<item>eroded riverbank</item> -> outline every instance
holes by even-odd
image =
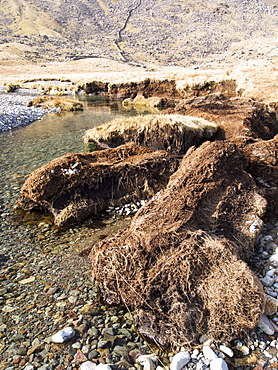
[[[35,368],[50,369],[78,368],[84,359],[80,353],[93,362],[115,364],[130,368],[140,367],[131,359],[141,353],[149,353],[153,351],[139,338],[130,316],[120,308],[109,308],[99,305],[97,293],[90,280],[91,269],[87,258],[91,245],[129,223],[129,219],[116,222],[106,219],[92,221],[86,224],[61,231],[53,228],[47,219],[43,218],[34,227],[30,218],[28,227],[11,222],[12,207],[24,178],[30,171],[30,164],[35,169],[47,161],[46,152],[49,151],[51,159],[63,154],[67,151],[80,151],[84,143],[74,144],[71,137],[85,133],[83,123],[72,131],[77,112],[71,122],[69,114],[55,115],[54,125],[48,125],[44,120],[16,131],[3,134],[2,149],[3,176],[7,182],[2,188],[1,208],[3,243],[5,250],[1,252],[2,276],[2,294],[1,331],[4,342],[3,351],[3,369],[13,367],[31,369]],[[276,332],[267,337],[258,329],[242,347],[238,341],[233,344],[234,358],[225,357],[230,367],[249,368],[262,364],[268,366],[276,363]],[[260,252],[266,264],[262,266],[261,257],[257,262],[263,278],[269,271],[266,267],[271,256],[275,254],[277,241],[276,224],[270,223],[263,232]],[[51,343],[50,336],[59,329],[68,325],[76,327],[76,335],[71,341],[61,345]],[[188,369],[208,369],[210,362],[199,346],[189,356]],[[174,352],[164,352],[159,357],[167,367]],[[274,279],[272,283],[267,289],[277,296]],[[98,123],[103,117],[103,109],[98,107],[97,111]],[[214,346],[216,356],[220,358],[225,355]],[[16,171],[11,166],[11,158],[15,155]],[[50,133],[60,140],[55,147]],[[57,128],[58,120],[62,128],[61,134]],[[20,221],[20,216],[16,216],[13,221]],[[272,320],[277,321],[275,313]],[[272,270],[273,278],[277,274]]]

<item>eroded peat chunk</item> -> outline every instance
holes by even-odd
[[[128,142],[134,142],[139,145],[155,150],[165,150],[173,154],[184,154],[190,147],[194,145],[198,146],[203,142],[211,137],[217,130],[217,125],[201,118],[178,115],[147,115],[143,116],[117,118],[107,123],[89,130],[85,134],[84,139],[85,143],[94,143],[102,147],[111,147],[113,148]]]
[[[172,175],[166,188],[160,192],[157,198],[148,203],[137,213],[129,227],[117,234],[110,236],[93,246],[90,256],[92,261],[93,279],[98,282],[104,299],[110,304],[124,303],[134,310],[134,319],[140,333],[162,345],[197,342],[199,336],[203,333],[216,340],[229,340],[253,329],[258,322],[264,305],[264,295],[261,284],[244,261],[253,249],[255,241],[262,225],[261,217],[264,215],[266,202],[257,192],[256,184],[250,175],[244,170],[245,158],[235,145],[224,141],[205,142],[197,149],[190,149],[184,157],[177,171]]]
[[[110,205],[114,206],[149,198],[167,184],[169,177],[177,168],[179,162],[164,151],[153,152],[149,149],[132,144],[127,144],[114,149],[110,149],[88,153],[80,153],[68,154],[53,160],[32,173],[25,182],[21,190],[21,195],[17,202],[18,207],[28,211],[38,207],[53,214],[55,224],[59,226],[83,220],[104,210]]]
[[[243,149],[244,154],[248,160],[249,164],[248,165],[247,170],[254,178],[259,189],[260,194],[264,196],[267,200],[267,209],[268,213],[274,214],[278,214],[278,134],[273,139],[269,140],[258,140],[253,143],[246,145]]]
[[[219,127],[214,139],[226,139],[233,140],[237,145],[242,146],[251,139],[256,139],[260,138],[264,140],[272,139],[278,132],[278,120],[273,108],[266,104],[255,101],[250,98],[242,98],[238,97],[228,98],[224,95],[220,93],[215,93],[209,95],[183,100],[174,108],[170,108],[164,111],[164,114],[180,114],[194,116],[206,119],[208,121],[216,123]]]

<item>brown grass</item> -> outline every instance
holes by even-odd
[[[93,142],[104,147],[115,147],[131,141],[143,146],[149,147],[153,150],[166,150],[173,153],[185,153],[190,146],[200,144],[200,142],[209,138],[217,131],[217,125],[201,118],[178,115],[148,115],[144,116],[121,118],[117,118],[107,123],[89,130],[85,134],[84,139],[85,143]]]
[[[74,111],[83,110],[83,104],[80,102],[76,102],[76,101],[59,98],[49,97],[40,97],[33,100],[28,103],[28,106],[42,107],[43,108],[49,109],[54,108],[58,108],[62,111]]]

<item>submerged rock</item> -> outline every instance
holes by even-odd
[[[166,189],[160,192],[157,198],[147,204],[137,213],[129,227],[117,234],[108,237],[93,247],[90,256],[92,261],[93,277],[99,284],[104,300],[110,304],[118,304],[123,302],[134,311],[134,319],[140,333],[162,345],[197,342],[201,334],[207,334],[209,338],[219,341],[230,340],[253,329],[259,321],[265,299],[261,284],[259,280],[244,261],[253,250],[254,244],[262,225],[261,218],[265,213],[266,201],[259,195],[255,182],[245,170],[246,160],[236,146],[228,142],[219,141],[211,143],[207,142],[196,149],[190,149],[184,157],[178,170],[171,177]],[[250,223],[258,225],[254,229],[250,229]]]
[[[87,131],[84,137],[85,143],[94,143],[102,147],[115,147],[131,141],[143,146],[148,147],[153,150],[165,150],[171,153],[178,154],[183,154],[193,145],[199,145],[204,141],[210,138],[217,130],[218,126],[201,118],[189,116],[175,115],[149,115],[123,118],[117,118],[112,121]]]
[[[21,190],[21,195],[17,202],[17,206],[25,210],[30,210],[39,208],[51,212],[54,217],[55,224],[59,226],[69,223],[83,220],[104,210],[110,205],[114,206],[149,198],[166,185],[170,175],[177,169],[178,162],[164,151],[153,152],[149,149],[140,147],[134,144],[127,144],[118,148],[99,151],[92,153],[80,153],[68,154],[54,160],[33,172],[25,182]]]

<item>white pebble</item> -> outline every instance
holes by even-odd
[[[227,355],[227,356],[232,357],[233,357],[234,353],[233,353],[232,349],[229,348],[229,347],[222,345],[219,346],[220,351]]]
[[[239,348],[239,349],[244,356],[245,356],[249,355],[250,351],[248,347],[244,345],[243,346]]]
[[[79,342],[76,342],[72,344],[72,348],[76,349],[80,349],[82,346],[83,345]]]
[[[87,362],[83,362],[80,366],[80,370],[95,370],[96,368],[96,364],[90,361],[85,361]]]
[[[98,364],[95,368],[95,370],[112,370],[111,366],[110,366],[107,364],[99,363],[101,364]]]
[[[271,358],[272,358],[272,356],[268,351],[264,350],[263,352],[266,357]]]
[[[210,364],[210,370],[229,370],[227,364],[224,359],[219,358],[215,358],[217,359],[212,360]]]
[[[136,358],[136,362],[140,364],[144,364],[143,363],[150,360],[154,362],[157,362],[157,356],[154,354],[150,354],[146,355],[141,355]]]
[[[55,343],[63,343],[68,340],[74,337],[75,333],[74,329],[71,327],[67,327],[56,333],[57,334],[52,335],[52,341]]]
[[[267,257],[268,256],[268,252],[267,251],[263,251],[262,253],[262,257]]]
[[[213,359],[217,359],[218,357],[214,351],[208,346],[203,346],[203,354],[204,356],[207,360],[212,361]]]
[[[174,355],[170,365],[170,370],[180,370],[189,362],[191,358],[190,353],[186,351],[187,352],[180,352]]]

